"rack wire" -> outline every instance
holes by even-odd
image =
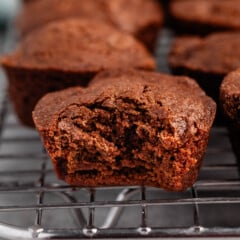
[[[0,94],[0,238],[7,239],[55,239],[116,238],[120,239],[133,238],[156,238],[231,237],[240,237],[240,217],[238,213],[240,209],[240,181],[238,165],[232,152],[228,137],[228,131],[224,128],[216,127],[212,129],[209,145],[198,180],[191,189],[180,193],[169,193],[160,189],[136,186],[130,187],[83,188],[71,187],[60,181],[55,176],[51,163],[42,146],[39,136],[35,130],[26,128],[20,125],[16,119],[6,95],[6,86],[2,72],[0,78],[1,89]],[[158,61],[158,69],[164,72],[168,72],[166,57],[173,35],[169,30],[165,29],[159,39],[159,46],[156,53],[156,57]],[[7,38],[6,49],[12,41],[11,33]]]

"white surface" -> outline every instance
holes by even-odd
[[[12,18],[14,17],[19,7],[20,2],[17,0],[0,0],[0,19],[4,19],[8,18],[6,19]]]

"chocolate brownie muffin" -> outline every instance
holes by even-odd
[[[46,148],[52,160],[58,176],[69,184],[83,187],[113,185],[144,185],[158,187],[173,191],[182,191],[189,187],[195,182],[207,144],[211,125],[214,119],[216,108],[214,101],[207,97],[194,80],[186,77],[175,77],[158,73],[132,70],[124,71],[115,70],[101,73],[95,78],[87,89],[77,87],[53,93],[48,94],[39,101],[33,113],[34,122],[42,137]],[[185,95],[190,91],[192,95]]]
[[[240,36],[240,32],[227,32],[223,33],[214,33],[204,38],[196,37],[178,37],[173,44],[169,57],[169,64],[174,74],[181,75],[187,75],[197,80],[200,85],[206,92],[210,96],[216,101],[219,102],[219,91],[220,85],[225,75],[239,67],[240,67],[240,50],[239,46]],[[222,117],[220,112],[220,114],[219,121]]]
[[[177,1],[175,0],[170,2],[170,13],[172,17],[173,22],[176,31],[184,33],[205,34],[215,31],[230,30],[240,30],[240,0],[185,0]]]
[[[8,76],[9,82],[9,94],[15,106],[15,109],[21,121],[26,125],[33,126],[31,113],[37,101],[46,93],[68,87],[77,85],[86,86],[89,82],[97,73],[106,69],[123,68],[133,68],[149,70],[153,70],[155,66],[154,60],[147,51],[144,46],[127,33],[121,32],[114,28],[103,23],[78,18],[59,21],[49,24],[33,32],[23,39],[18,49],[12,54],[3,57],[2,64]]]
[[[107,22],[117,28],[132,34],[142,42],[150,49],[154,49],[159,30],[163,22],[163,12],[158,2],[154,0],[99,0],[69,0],[65,1],[53,0],[42,0],[40,1],[35,1],[25,7],[18,20],[18,25],[21,33],[25,34],[49,22],[70,17],[85,17]]]
[[[227,75],[224,79],[221,86],[220,91],[220,98],[221,106],[224,111],[224,112],[229,120],[229,134],[233,149],[240,163],[240,69],[237,70],[232,72]]]

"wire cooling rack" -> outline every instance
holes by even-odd
[[[212,237],[240,237],[240,183],[239,170],[229,142],[227,130],[224,128],[216,127],[212,129],[209,145],[198,180],[190,190],[180,193],[169,193],[160,189],[144,187],[133,187],[83,188],[73,188],[58,180],[55,175],[50,161],[43,148],[37,132],[20,125],[16,119],[6,95],[4,78],[1,72],[0,79],[1,88],[0,93],[0,238],[7,239],[61,239],[112,238],[124,239],[129,238],[190,238],[199,237],[203,238]],[[156,53],[159,71],[168,72],[166,57],[173,36],[170,31],[164,30],[159,39],[159,46]],[[11,34],[8,35],[5,48],[11,48],[12,40]]]

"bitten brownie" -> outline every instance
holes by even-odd
[[[43,139],[45,147],[49,154],[59,178],[72,185],[84,186],[135,185],[144,185],[158,187],[173,191],[182,191],[191,186],[197,178],[202,159],[206,149],[210,129],[215,116],[216,106],[213,100],[206,96],[194,80],[186,77],[175,77],[158,73],[137,71],[136,70],[120,71],[101,72],[86,89],[77,87],[53,93],[48,94],[39,101],[33,113],[34,122]]]
[[[240,161],[240,69],[237,70],[232,72],[227,75],[224,79],[221,86],[220,91],[220,98],[221,106],[229,120],[229,134],[233,149],[239,161]]]
[[[32,2],[25,7],[21,15],[19,16],[17,25],[21,33],[25,35],[27,33],[47,23],[64,18],[75,17],[83,17],[100,21],[104,21],[119,29],[127,32],[133,35],[142,42],[150,49],[153,50],[155,46],[156,41],[160,28],[163,23],[163,12],[159,3],[154,0],[79,0],[69,0],[65,1],[53,0],[42,0]]]
[[[206,91],[207,95],[211,96],[217,103],[219,99],[219,91],[220,85],[225,75],[239,67],[240,67],[240,50],[239,46],[240,36],[240,32],[225,32],[223,33],[214,33],[204,38],[196,37],[178,37],[173,44],[169,57],[169,64],[174,74],[181,75],[186,75],[196,79],[202,88]]]
[[[78,18],[59,21],[49,24],[44,27],[33,32],[23,39],[18,49],[13,53],[2,58],[2,64],[6,71],[9,81],[9,93],[18,116],[22,123],[33,127],[32,116],[32,111],[37,101],[46,93],[75,85],[86,86],[88,83],[97,73],[106,69],[123,68],[134,68],[148,70],[153,70],[155,67],[155,62],[143,45],[130,35],[119,31],[103,23]]]
[[[170,2],[170,15],[171,13],[173,23],[177,32],[182,33],[207,34],[214,31],[231,30],[240,30],[240,0],[185,0],[177,1],[175,0]]]

